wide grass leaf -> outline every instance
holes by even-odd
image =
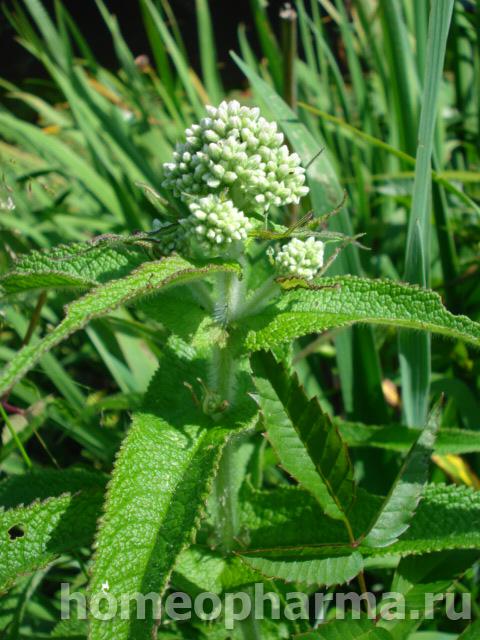
[[[118,598],[136,594],[163,593],[179,553],[192,542],[224,447],[230,435],[250,426],[255,414],[255,405],[246,394],[236,410],[227,411],[216,422],[199,407],[185,384],[195,386],[198,378],[206,379],[205,362],[195,358],[175,356],[167,351],[160,361],[160,368],[151,385],[142,410],[135,415],[132,426],[119,454],[108,492],[104,514],[100,524],[90,590],[92,596],[101,593],[102,585],[109,583],[109,593]],[[90,622],[90,640],[150,640],[155,622],[153,609],[144,620],[137,619],[133,610],[127,620],[123,617],[119,614],[107,622],[92,618]]]
[[[428,331],[454,339],[459,339],[480,348],[480,324],[464,316],[455,316],[446,310],[438,294],[419,287],[386,280],[370,280],[348,275],[322,279],[312,288],[298,288],[287,292],[274,304],[269,307],[261,314],[249,320],[250,329],[246,338],[247,347],[252,350],[266,349],[303,335],[336,327],[348,326],[354,323],[365,323],[391,326]]]
[[[440,407],[438,403],[433,410],[426,426],[411,449],[384,503],[375,518],[363,542],[364,545],[374,547],[387,547],[395,542],[408,528],[421,498],[428,479],[428,474],[430,459],[433,453],[435,440],[440,421]]]
[[[338,426],[339,431],[349,447],[369,447],[398,452],[406,453],[416,441],[421,434],[421,430],[417,428],[409,428],[403,425],[374,426],[348,422],[338,419],[334,419],[334,423]],[[438,455],[476,453],[480,451],[480,432],[471,430],[454,428],[442,428],[438,432],[434,450]]]
[[[258,402],[262,410],[269,437],[285,469],[295,477],[300,483],[314,495],[328,514],[336,518],[345,519],[355,495],[355,486],[352,467],[346,446],[328,415],[323,412],[316,398],[308,399],[296,376],[290,376],[283,365],[277,362],[272,354],[268,352],[254,353],[251,360],[255,383],[258,393]]]
[[[40,358],[67,337],[85,326],[93,319],[107,314],[120,306],[132,303],[143,297],[153,294],[160,289],[182,284],[201,278],[213,272],[237,270],[235,266],[218,264],[214,265],[197,266],[179,257],[172,257],[143,264],[125,278],[114,280],[96,288],[68,306],[64,320],[39,342],[29,344],[19,351],[0,375],[0,396],[6,392],[41,359]]]

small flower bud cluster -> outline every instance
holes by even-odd
[[[188,203],[191,196],[203,196],[213,192],[219,193],[227,189],[229,198],[242,210],[262,213],[267,211],[271,205],[280,206],[298,202],[308,191],[305,181],[305,171],[300,165],[299,155],[290,152],[284,141],[283,134],[278,132],[277,125],[260,116],[259,109],[242,106],[236,101],[223,101],[218,108],[207,107],[208,116],[186,130],[186,143],[176,145],[172,162],[164,164],[164,187],[173,191],[174,195]]]
[[[216,248],[222,248],[236,241],[245,241],[249,231],[252,227],[252,223],[240,210],[236,208],[232,201],[223,199],[215,194],[210,194],[189,204],[191,214],[185,221],[184,226],[189,236],[194,238],[202,247],[208,250]]]
[[[312,279],[318,274],[324,263],[324,242],[317,240],[313,237],[309,237],[306,241],[298,238],[294,238],[287,244],[282,247],[273,257],[274,262],[279,270],[284,275],[297,276],[308,280]]]

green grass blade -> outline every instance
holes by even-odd
[[[204,107],[192,80],[192,72],[188,65],[187,61],[171,33],[170,32],[164,19],[151,0],[140,0],[144,7],[156,30],[160,39],[164,44],[170,56],[179,76],[186,94],[195,113],[200,118],[204,116]]]
[[[263,53],[268,62],[268,67],[278,93],[283,94],[283,83],[282,60],[281,51],[275,35],[272,30],[265,5],[261,0],[250,0],[250,4],[253,15],[258,37],[260,41]]]
[[[214,104],[218,104],[222,99],[224,92],[218,66],[218,61],[215,43],[215,38],[209,6],[208,0],[196,0],[196,6],[197,22],[203,82],[204,82],[207,92],[211,100]]]
[[[337,206],[342,199],[343,195],[334,167],[330,160],[328,152],[324,151],[317,157],[323,146],[322,141],[318,141],[311,135],[295,113],[289,108],[276,92],[236,55],[232,54],[233,58],[249,79],[258,97],[282,128],[294,149],[302,159],[305,166],[309,167],[307,173],[313,206],[318,215]],[[345,332],[336,339],[337,357],[342,383],[342,391],[345,407],[348,413],[354,414],[357,407],[362,407],[365,397],[370,399],[370,409],[374,406],[376,415],[383,415],[382,421],[388,420],[381,387],[382,376],[372,334],[370,329],[355,331],[355,337],[349,332]],[[348,247],[332,267],[332,273],[342,273],[361,274],[362,269],[358,252],[355,247]],[[331,222],[332,229],[344,233],[349,236],[353,235],[353,226],[348,212],[345,207]],[[355,363],[358,376],[353,376],[354,347],[359,349],[366,358]],[[374,418],[358,411],[357,415],[364,415],[364,419]]]
[[[417,158],[411,211],[409,221],[407,241],[405,279],[409,282],[425,286],[429,284],[430,260],[430,235],[429,202],[431,183],[431,167],[434,135],[438,106],[438,99],[448,34],[453,7],[453,0],[440,0],[433,4],[429,24],[425,81],[419,129]],[[406,423],[411,426],[425,423],[428,407],[430,376],[430,347],[428,335],[415,336],[399,334],[399,346],[402,378],[403,408]]]
[[[409,165],[415,168],[417,162],[415,158],[407,153],[376,137],[355,127],[348,122],[340,118],[311,105],[299,101],[298,106],[303,109],[334,125],[347,136],[355,144],[362,145],[363,142],[374,147],[382,150],[399,159],[404,163]],[[441,171],[443,172],[432,171],[431,176],[433,180],[458,198],[477,213],[480,214],[480,207],[465,192],[454,185],[450,180],[457,180],[461,182],[477,182],[480,178],[478,172],[472,171]],[[400,172],[397,177],[413,177],[414,173]],[[388,174],[388,178],[392,179],[392,174]]]
[[[395,114],[399,141],[402,149],[411,154],[415,153],[416,148],[417,124],[418,77],[412,50],[409,43],[407,28],[402,13],[402,3],[398,3],[397,0],[385,0],[381,6],[381,14],[384,31],[384,47],[389,67],[390,89],[391,94],[390,101]]]

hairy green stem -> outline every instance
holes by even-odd
[[[267,279],[253,294],[239,310],[238,310],[236,319],[250,316],[260,312],[264,308],[268,305],[271,300],[280,290],[280,288],[276,281],[274,276]]]
[[[214,488],[216,500],[217,524],[217,534],[223,554],[229,554],[233,549],[238,527],[237,516],[238,512],[235,482],[235,455],[238,441],[234,438],[226,444],[219,466]],[[228,345],[215,345],[212,354],[210,372],[210,383],[213,390],[219,395],[222,400],[227,400],[231,405],[235,403],[235,389],[236,363]],[[232,316],[234,316],[241,298],[241,290],[242,284],[235,274],[219,274],[217,281],[218,297],[215,306],[215,314],[217,321],[226,328]]]
[[[214,488],[214,495],[216,503],[216,529],[221,551],[226,557],[234,550],[239,529],[239,516],[237,470],[238,462],[237,452],[242,439],[234,436],[225,446],[215,481]],[[213,390],[232,405],[235,403],[236,388],[235,381],[238,365],[228,344],[214,346],[211,362],[210,380]],[[244,285],[235,274],[220,274],[218,280],[218,296],[215,306],[215,312],[216,320],[226,328],[231,321],[239,316],[242,312],[245,295]],[[262,634],[253,610],[246,619],[238,622],[238,629],[244,640],[260,640]]]

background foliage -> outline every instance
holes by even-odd
[[[473,2],[438,2],[429,19],[429,2],[297,0],[295,23],[285,18],[271,22],[261,0],[250,0],[253,32],[239,26],[232,59],[242,79],[235,89],[217,64],[215,39],[219,26],[206,0],[196,2],[199,59],[193,59],[168,1],[139,0],[149,58],[132,53],[116,20],[99,0],[94,3],[109,32],[117,63],[111,68],[101,66],[91,51],[89,32],[81,33],[61,1],[50,16],[38,0],[24,0],[5,11],[23,47],[45,70],[41,81],[1,81],[0,271],[6,273],[15,257],[59,245],[89,241],[97,236],[149,230],[159,213],[147,185],[161,192],[161,168],[188,124],[204,115],[204,104],[216,104],[227,95],[261,107],[267,116],[279,122],[309,172],[311,194],[302,211],[287,212],[292,218],[313,209],[317,217],[338,206],[346,189],[347,205],[330,222],[332,230],[362,234],[370,252],[348,247],[327,275],[351,274],[426,285],[440,293],[449,311],[480,320],[479,256],[479,10]],[[0,588],[10,588],[0,605],[0,638],[84,637],[84,628],[58,629],[60,581],[86,588],[92,542],[106,478],[125,433],[130,432],[127,451],[140,445],[130,421],[159,363],[170,356],[164,346],[174,333],[204,341],[194,301],[165,293],[162,323],[155,321],[155,297],[126,310],[123,287],[114,311],[93,321],[50,353],[36,346],[64,318],[63,306],[93,287],[126,275],[148,259],[143,246],[111,243],[107,246],[80,244],[22,258],[2,280],[0,354],[3,366],[26,342],[38,361],[28,376],[19,380],[6,400],[0,459],[1,538]],[[305,391],[331,417],[350,448],[351,461],[343,460],[346,476],[377,496],[388,495],[394,481],[436,397],[446,395],[428,488],[408,532],[369,530],[370,538],[394,544],[397,564],[386,568],[373,550],[364,567],[368,586],[402,584],[406,593],[432,588],[434,564],[439,590],[478,593],[477,569],[479,460],[480,374],[478,356],[464,341],[431,340],[423,333],[397,335],[398,318],[372,329],[362,325],[347,330],[307,317],[318,299],[309,292],[289,292],[305,322],[293,347],[292,367]],[[255,548],[275,547],[288,544],[300,521],[306,522],[304,546],[322,541],[314,503],[299,503],[290,476],[313,491],[284,455],[281,430],[270,433],[271,448],[258,433],[245,445],[242,520]],[[245,554],[244,565],[271,578],[293,579],[310,586],[335,585],[359,573],[358,555],[336,565],[334,575],[321,558],[310,557],[291,575],[291,561],[279,555]],[[215,586],[206,585],[192,546],[178,561],[169,588],[226,590],[238,584],[222,564]],[[458,638],[466,623],[448,621],[440,612],[437,621],[389,629],[393,638]],[[38,522],[37,548],[10,555],[12,526]],[[181,460],[183,476],[214,468],[224,435],[220,424],[213,435],[211,461]],[[275,348],[275,326],[250,326],[246,339],[250,348]],[[158,637],[201,637],[214,633],[197,620]],[[260,356],[251,362],[264,403],[277,380],[265,378]],[[360,302],[369,292],[353,292],[346,322],[369,319]],[[156,273],[159,285],[176,274],[195,278],[195,266],[172,262],[167,273]],[[304,433],[298,446],[318,470],[323,468]],[[86,324],[81,301],[68,307],[76,329]],[[165,520],[165,526],[188,537],[194,523]],[[262,638],[309,631],[299,623],[298,628],[272,631],[265,625]],[[417,149],[418,139],[431,148],[433,169]],[[422,321],[442,324],[433,301]],[[208,484],[185,487],[204,498],[208,491]],[[443,575],[434,552],[441,550],[448,570]],[[334,291],[323,291],[329,309],[335,302]],[[274,521],[266,500],[278,503]],[[358,513],[358,533],[368,526]],[[282,594],[282,580],[268,581]],[[292,421],[288,406],[276,409]],[[196,542],[204,545],[209,523]],[[268,522],[270,541],[260,535]],[[282,330],[292,326],[286,313]],[[468,558],[455,552],[469,547]],[[370,631],[354,629],[353,638]],[[83,513],[80,531],[75,514]]]

